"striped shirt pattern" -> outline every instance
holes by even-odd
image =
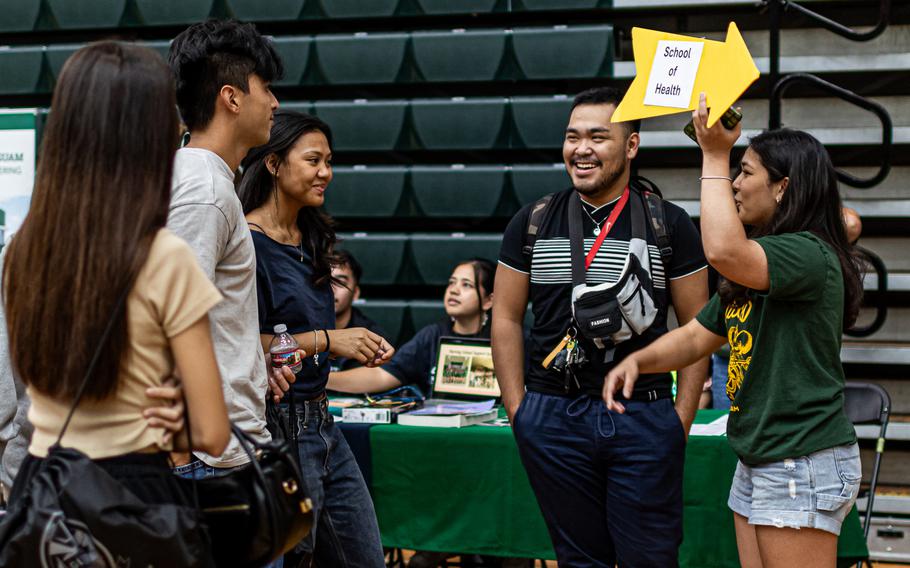
[[[570,242],[567,238],[538,239],[534,245],[530,279],[531,283],[545,285],[572,285]],[[629,252],[629,241],[606,238],[586,274],[587,283],[591,285],[617,281],[620,277]],[[666,289],[666,281],[665,270],[657,246],[649,243],[648,247],[651,266],[651,275],[654,287],[658,289]],[[592,248],[596,238],[585,238],[584,248],[587,253]]]

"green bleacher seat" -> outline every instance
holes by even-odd
[[[514,124],[515,128],[512,143],[514,147],[541,148],[560,148],[564,139],[566,126],[570,115],[572,98],[562,95],[550,97],[514,97],[511,101]]]
[[[288,110],[292,110],[298,112],[309,114],[314,114],[313,103],[309,102],[300,102],[302,101],[284,103],[279,101],[279,109]],[[334,134],[334,127],[333,132]]]
[[[374,101],[359,100],[350,102],[330,101],[316,102],[313,111],[333,129],[335,150],[394,150],[403,129],[408,102],[404,100],[390,100]]]
[[[425,80],[433,82],[479,81],[490,81],[495,79],[505,51],[507,33],[503,30],[454,30],[446,31],[414,32],[411,38],[416,66]]]
[[[512,9],[516,11],[522,10],[550,10],[589,9],[599,7],[608,7],[612,4],[612,0],[514,0]]]
[[[539,165],[513,165],[510,172],[513,190],[518,201],[522,206],[535,201],[545,195],[567,188],[572,185],[564,164],[559,163]]]
[[[411,101],[413,123],[416,134],[425,149],[489,149],[506,145],[503,135],[503,124],[508,102],[506,98],[470,98],[457,97],[450,99],[423,99]]]
[[[170,40],[161,40],[157,41],[137,42],[138,44],[151,49],[157,52],[161,56],[164,61],[167,61],[170,44]]]
[[[506,171],[503,166],[456,166],[412,166],[411,171],[411,183],[417,204],[424,214],[433,217],[488,217],[493,215],[503,193]]]
[[[58,44],[48,46],[45,53],[47,62],[54,82],[58,79],[64,64],[68,58],[86,44]]]
[[[612,75],[612,27],[608,25],[596,26],[555,26],[551,28],[516,28],[513,34],[513,49],[518,63],[526,79],[547,79],[590,78]]]
[[[338,235],[342,241],[339,248],[350,251],[358,260],[363,268],[362,284],[390,285],[396,283],[396,279],[403,264],[409,237],[403,234],[378,234],[355,233]]]
[[[428,15],[447,14],[486,13],[497,11],[504,11],[507,5],[501,0],[460,0],[456,3],[451,0],[417,0],[417,2],[423,12]]]
[[[453,234],[415,234],[411,236],[411,247],[413,263],[423,282],[429,285],[445,285],[453,269],[457,263],[475,257],[487,258],[495,262],[499,254],[501,239],[501,234],[472,234],[457,233]]]
[[[408,315],[409,307],[407,302],[399,300],[363,300],[356,303],[355,307],[363,312],[368,317],[375,321],[388,335],[385,339],[392,343],[397,348],[400,344],[400,339],[403,331],[405,319]]]
[[[277,37],[273,39],[273,43],[282,60],[284,67],[284,78],[273,83],[278,86],[295,86],[300,84],[306,72],[313,40],[311,36],[297,36],[293,37]]]
[[[390,217],[395,214],[404,193],[407,168],[402,166],[383,167],[379,166],[334,167],[334,177],[326,192],[326,209],[333,217]]]
[[[42,84],[42,70],[44,51],[44,46],[0,48],[0,77],[4,77],[0,84],[0,94],[30,94],[46,90],[46,85]]]
[[[409,302],[409,314],[410,320],[414,333],[418,332],[424,327],[431,324],[439,322],[447,317],[443,304],[441,300],[422,300]],[[409,341],[410,337],[401,338]]]
[[[0,14],[0,32],[10,32],[31,31],[35,27],[41,8],[42,0],[15,0],[4,2]]]
[[[50,9],[52,20],[60,29],[87,28],[114,28],[119,25],[127,7],[128,0],[46,0],[47,5]]]
[[[273,21],[296,20],[300,15],[306,0],[269,0],[265,2],[261,0],[225,0],[228,7],[235,18],[242,21]]]
[[[382,33],[376,34],[359,33],[351,35],[317,35],[315,41],[316,55],[322,75],[329,84],[360,84],[393,83],[401,70],[404,60],[408,38],[407,33]]]
[[[326,15],[331,18],[359,18],[386,17],[394,15],[400,0],[319,0]]]
[[[205,20],[212,15],[216,0],[133,0],[139,13],[141,22],[146,25],[172,25],[189,24]]]

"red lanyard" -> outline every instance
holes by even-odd
[[[585,265],[586,269],[589,268],[606,237],[614,225],[618,217],[624,208],[628,200],[630,191],[627,185],[624,191],[618,202],[607,219],[605,224],[594,244],[586,256]]]

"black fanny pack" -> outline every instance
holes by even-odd
[[[619,279],[615,282],[590,286],[586,284],[585,252],[582,225],[582,205],[577,193],[573,194],[569,206],[569,228],[573,285],[572,296],[572,309],[575,326],[581,336],[592,341],[601,349],[608,349],[607,358],[612,361],[610,354],[614,345],[641,334],[651,326],[658,312],[653,295],[653,285],[650,273],[650,258],[647,242],[644,207],[637,192],[630,195],[632,231],[627,257]]]

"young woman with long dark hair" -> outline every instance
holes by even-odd
[[[837,534],[857,495],[862,469],[854,430],[844,411],[844,374],[840,359],[841,333],[855,322],[862,297],[860,267],[846,234],[835,170],[824,147],[808,133],[786,129],[765,132],[750,140],[735,180],[729,177],[730,153],[741,129],[727,130],[719,123],[708,129],[704,94],[693,118],[703,155],[701,198],[701,228],[706,257],[722,276],[717,293],[694,320],[627,358],[606,377],[603,396],[610,411],[624,412],[624,405],[614,396],[620,388],[627,397],[639,374],[682,367],[728,343],[731,348],[727,391],[732,401],[726,434],[739,459],[728,502],[733,512],[741,564],[746,568],[795,566],[831,567],[836,564]]]
[[[332,136],[329,126],[313,116],[291,111],[277,111],[268,144],[252,149],[243,162],[244,171],[238,192],[252,233],[256,253],[260,330],[263,348],[267,350],[276,325],[283,323],[308,355],[293,387],[301,423],[298,441],[301,464],[313,502],[316,521],[313,530],[298,550],[312,557],[318,566],[383,567],[384,559],[372,501],[351,451],[328,411],[325,390],[332,355],[353,358],[366,366],[385,363],[395,351],[385,339],[363,328],[336,330],[331,270],[337,260],[333,251],[336,239],[331,220],[321,209],[326,189],[332,178]]]
[[[425,396],[429,396],[432,372],[436,364],[439,338],[443,336],[459,336],[469,338],[490,338],[490,311],[492,307],[496,267],[490,260],[479,258],[474,258],[460,263],[455,266],[447,284],[443,297],[446,318],[421,328],[412,339],[400,347],[390,362],[382,367],[361,367],[333,373],[329,377],[328,387],[335,391],[351,393],[372,393],[385,391],[407,384],[415,384]]]
[[[101,348],[103,354],[89,380],[61,444],[85,452],[143,502],[191,504],[170,470],[168,451],[196,449],[220,456],[228,441],[230,429],[211,340],[207,313],[221,298],[197,264],[189,247],[165,228],[179,124],[172,75],[158,55],[146,48],[105,41],[79,50],[66,62],[55,90],[42,145],[30,211],[7,249],[3,273],[3,295],[13,369],[27,386],[32,402],[27,418],[35,426],[28,455],[13,486],[10,502],[15,503],[59,434],[105,328],[113,321],[113,332]],[[187,448],[183,438],[173,439],[160,422],[146,418],[153,401],[146,389],[161,387],[177,370],[186,396],[194,448]],[[127,292],[124,308],[117,312],[118,301]]]

